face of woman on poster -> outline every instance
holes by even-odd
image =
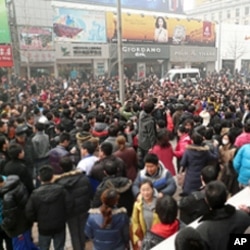
[[[158,21],[159,28],[163,28],[163,26],[164,22],[162,18],[159,18]]]

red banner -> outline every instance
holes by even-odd
[[[13,65],[13,63],[12,50],[10,45],[0,45],[0,67],[12,67]]]

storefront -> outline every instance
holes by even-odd
[[[56,43],[56,71],[57,76],[62,76],[66,78],[70,78],[72,79],[76,78],[86,79],[91,76],[96,78],[103,75],[107,73],[108,67],[109,49],[108,45],[102,45],[86,44],[78,43],[80,44],[74,43],[69,43],[63,42],[65,43]]]
[[[137,78],[142,78],[150,74],[155,74],[160,77],[164,72],[167,66],[169,58],[169,48],[167,45],[153,44],[124,44],[122,48],[124,63],[124,71],[126,75],[130,78],[133,76]],[[110,47],[110,60],[109,65],[111,66],[110,69],[113,75],[117,74],[117,46],[113,44]]]
[[[210,72],[214,71],[215,67],[215,64],[217,56],[217,49],[213,47],[209,47],[189,46],[170,46],[170,51],[169,68],[181,68],[192,67],[199,68],[202,72],[206,71],[207,72],[211,71]]]

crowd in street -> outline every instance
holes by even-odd
[[[86,239],[92,241],[94,250],[126,249],[143,250],[150,249],[177,232],[175,244],[177,250],[201,249],[223,250],[228,248],[230,234],[242,234],[250,225],[250,209],[243,203],[240,210],[226,203],[227,198],[249,185],[250,175],[250,87],[238,73],[231,74],[223,69],[220,73],[213,72],[195,82],[178,80],[177,82],[166,81],[161,84],[156,76],[152,75],[140,81],[125,79],[125,103],[119,101],[119,86],[117,78],[82,79],[55,79],[45,76],[29,79],[13,76],[8,80],[2,77],[0,99],[0,249],[32,249],[49,250],[53,241],[54,250],[63,250],[65,246],[65,229],[67,224],[70,233],[72,248],[76,250],[85,250]],[[31,229],[35,222],[38,226],[38,242],[33,243]],[[201,223],[196,230],[186,226],[199,217]],[[178,185],[181,190],[178,199],[174,198]],[[172,146],[171,140],[176,140],[176,146]]]

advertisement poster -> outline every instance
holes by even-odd
[[[9,30],[8,19],[7,10],[5,4],[5,0],[0,0],[0,43],[10,43],[10,34]]]
[[[19,34],[20,48],[23,50],[51,50],[52,48],[52,30],[51,28],[30,26],[32,27],[23,27],[19,28]]]
[[[106,36],[105,13],[103,12],[83,10],[79,9],[75,9],[57,8],[56,11],[53,23],[53,31],[55,36],[55,40],[60,41],[72,41],[94,43],[94,42],[101,43],[106,43]]]
[[[189,1],[187,0],[121,0],[121,4],[122,8],[135,9],[141,10],[154,11],[168,13],[183,13],[183,7],[184,1]],[[117,1],[118,0],[97,0],[93,1],[89,0],[78,0],[78,2],[91,5],[95,4],[96,5],[100,5],[116,7]]]
[[[137,77],[138,79],[142,79],[146,77],[146,64],[144,63],[137,63]]]
[[[122,34],[123,42],[134,43],[152,43],[178,45],[182,45],[215,46],[215,24],[210,22],[205,22],[197,20],[187,19],[172,18],[168,18],[161,16],[156,16],[135,14],[123,13],[122,16]],[[111,12],[107,12],[106,18],[107,28],[107,37],[110,42],[117,42],[117,17],[115,13]]]
[[[0,45],[0,67],[12,67],[13,65],[13,63],[12,50],[10,45]]]

